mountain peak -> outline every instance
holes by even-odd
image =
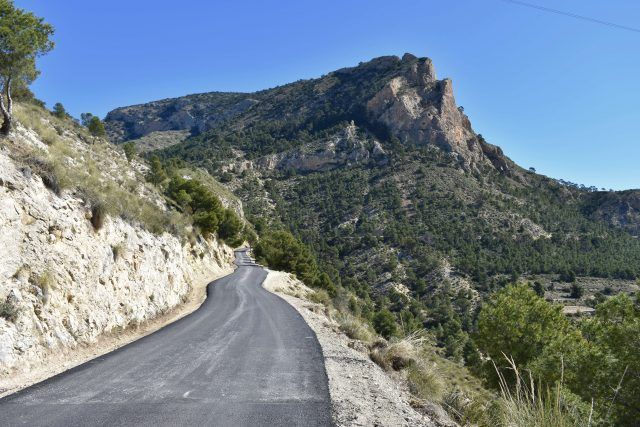
[[[270,122],[276,125],[285,121],[298,127],[321,131],[340,122],[353,120],[363,130],[372,132],[379,128],[386,128],[385,133],[403,143],[435,146],[457,157],[464,169],[475,169],[481,164],[491,165],[504,172],[509,163],[499,151],[480,140],[473,130],[468,118],[456,104],[452,81],[448,79],[438,80],[432,59],[405,53],[401,58],[397,56],[382,56],[352,67],[340,69],[317,79],[305,80],[251,94],[226,94],[216,93],[195,95],[116,110],[108,115],[106,121],[112,139],[117,142],[146,136],[151,133],[177,131],[201,133],[209,130],[236,131]],[[264,147],[259,152],[273,155]],[[286,146],[299,144],[293,141]]]

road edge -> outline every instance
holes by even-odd
[[[333,421],[336,426],[363,426],[378,425],[411,426],[436,426],[437,424],[412,408],[409,404],[410,398],[408,391],[386,374],[380,367],[370,360],[367,349],[358,348],[357,342],[348,338],[339,328],[338,324],[330,318],[325,306],[306,300],[314,292],[290,274],[264,268],[268,274],[262,284],[263,288],[284,300],[298,312],[315,334],[322,350],[329,386]]]
[[[63,363],[47,363],[38,369],[27,372],[20,372],[14,376],[8,376],[0,380],[0,399],[15,393],[116,350],[154,333],[163,328],[185,317],[199,309],[206,299],[207,286],[212,282],[233,273],[238,266],[232,263],[225,268],[212,274],[199,274],[185,297],[183,302],[155,318],[125,329],[101,334],[96,341],[90,344],[80,345],[74,348],[58,349],[48,354],[45,360],[51,362],[53,358],[63,359]]]

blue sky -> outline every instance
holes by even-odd
[[[56,26],[56,49],[39,62],[42,75],[32,88],[50,106],[59,100],[76,116],[85,111],[103,115],[115,107],[192,93],[211,91],[252,91],[322,74],[378,56],[408,52],[433,58],[439,77],[452,77],[458,103],[464,107],[474,126],[490,142],[501,146],[507,155],[525,167],[535,166],[538,172],[584,184],[616,189],[640,188],[640,138],[636,129],[640,124],[640,33],[622,30],[530,9],[498,0],[396,1],[367,0],[279,1],[132,0],[86,1],[15,0],[16,5],[36,12]],[[640,3],[636,0],[527,0],[539,4],[633,27],[640,27]]]

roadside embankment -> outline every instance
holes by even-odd
[[[331,318],[325,306],[307,300],[315,292],[287,273],[268,270],[269,274],[265,280],[263,287],[283,298],[297,310],[316,334],[322,348],[329,382],[334,422],[339,426],[438,426],[443,424],[431,420],[411,407],[411,397],[406,385],[390,376],[369,358],[369,349],[360,342],[349,338],[341,331],[337,322]]]

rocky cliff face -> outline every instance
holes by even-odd
[[[71,191],[63,191],[59,196],[44,185],[42,177],[13,158],[16,152],[36,147],[44,151],[49,149],[35,133],[21,127],[11,141],[0,148],[0,301],[3,309],[0,318],[0,376],[18,368],[22,370],[41,366],[45,357],[63,348],[67,349],[94,342],[103,333],[126,328],[149,320],[182,303],[193,286],[231,271],[232,250],[214,240],[200,240],[187,243],[168,233],[158,235],[116,217],[107,217],[102,228],[96,231],[91,222],[91,208]],[[117,158],[121,155],[113,150],[108,157]],[[125,175],[135,172],[120,170]]]
[[[467,117],[458,108],[455,101],[451,79],[437,80],[432,62],[429,58],[418,59],[408,54],[403,57],[403,61],[412,61],[410,67],[400,75],[393,78],[367,103],[367,111],[373,119],[386,125],[391,132],[402,141],[411,141],[418,144],[433,144],[448,152],[456,152],[469,163],[481,161],[483,154],[481,147]]]

